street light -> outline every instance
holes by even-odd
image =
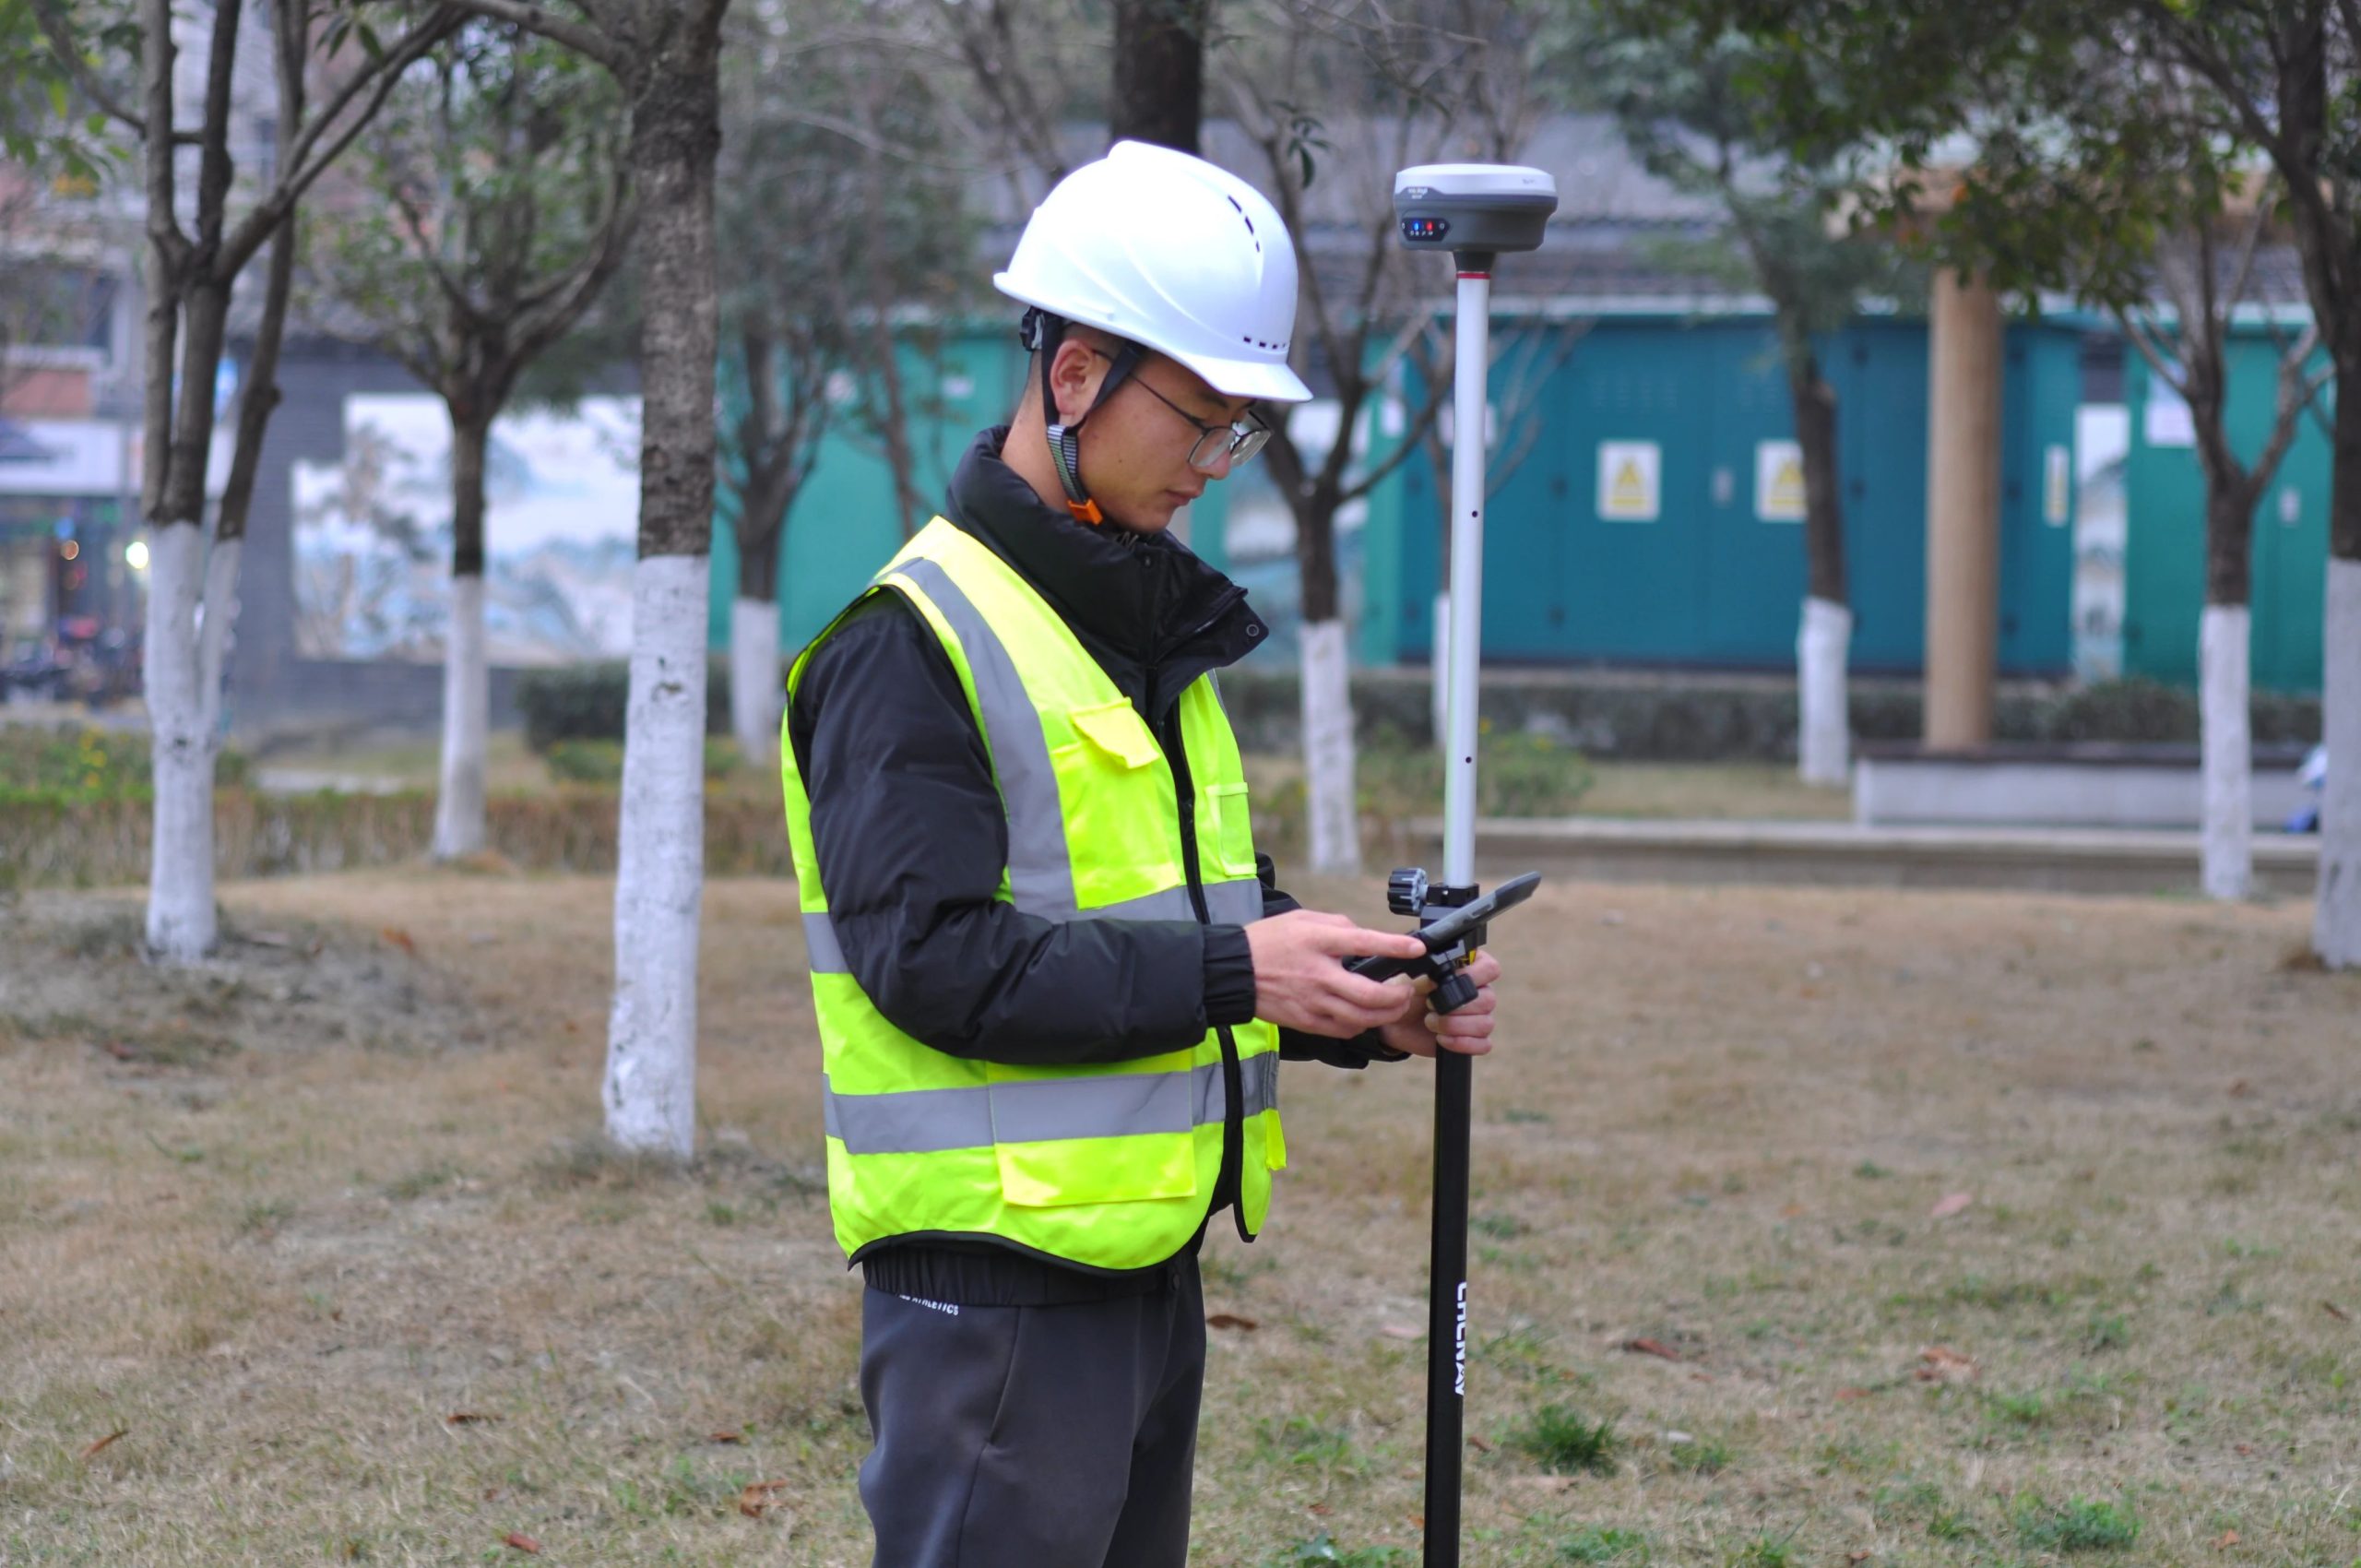
[[[124,558],[126,564],[135,572],[144,572],[148,564],[148,549],[145,540],[134,539],[124,547]]]

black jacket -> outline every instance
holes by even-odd
[[[863,601],[811,657],[789,711],[787,732],[812,805],[812,833],[835,931],[851,973],[884,1017],[922,1043],[954,1055],[1026,1064],[1122,1061],[1185,1048],[1212,1028],[1243,1023],[1253,1016],[1254,977],[1243,927],[1181,921],[1047,921],[994,897],[1007,860],[1005,819],[983,741],[941,641],[897,593]],[[1021,574],[1052,606],[1175,756],[1178,697],[1198,676],[1237,661],[1267,634],[1240,588],[1170,537],[1092,529],[1052,510],[999,457],[1004,429],[979,435],[952,479],[947,517]],[[872,1284],[925,1299],[982,1305],[1080,1299],[1154,1287],[1157,1270],[1108,1277],[988,1245],[908,1242],[860,1257]],[[1348,1042],[1282,1030],[1282,1055],[1355,1067],[1394,1055],[1370,1035]],[[1268,857],[1259,857],[1266,916],[1299,907],[1275,886]],[[1208,1214],[1236,1198],[1234,1146]]]

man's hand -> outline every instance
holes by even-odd
[[[1365,929],[1342,915],[1299,909],[1253,922],[1244,927],[1255,972],[1257,1018],[1287,1028],[1336,1039],[1349,1039],[1403,1017],[1408,986],[1398,982],[1381,982],[1352,974],[1343,967],[1347,959],[1369,956],[1416,959],[1427,952],[1416,936]]]
[[[1427,999],[1432,989],[1430,982],[1416,980],[1410,997],[1400,1002],[1398,1016],[1382,1027],[1382,1037],[1387,1045],[1418,1056],[1434,1057],[1440,1049],[1468,1055],[1481,1055],[1490,1051],[1496,1001],[1491,983],[1501,976],[1501,966],[1489,951],[1479,951],[1464,973],[1479,988],[1477,999],[1448,1015],[1437,1015],[1428,1010]]]

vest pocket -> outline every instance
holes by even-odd
[[[1187,1197],[1198,1192],[1194,1134],[1158,1133],[1123,1136],[995,1145],[1003,1198],[1014,1206],[1050,1207]]]
[[[1144,767],[1162,755],[1151,732],[1128,700],[1120,698],[1113,702],[1095,707],[1068,710],[1067,717],[1074,731],[1098,751],[1128,770]]]
[[[1254,877],[1259,873],[1254,856],[1248,784],[1239,783],[1209,785],[1205,790],[1209,813],[1215,826],[1215,857],[1222,872],[1231,877]]]

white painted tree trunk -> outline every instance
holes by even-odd
[[[730,644],[730,695],[733,735],[743,756],[753,765],[766,766],[777,764],[783,696],[780,669],[780,615],[777,602],[739,597],[733,601]]]
[[[152,745],[152,843],[146,941],[152,954],[169,963],[193,963],[207,956],[217,937],[213,872],[212,738],[201,686],[196,612],[204,574],[205,531],[192,520],[150,529],[148,535],[149,556],[143,680]]]
[[[1430,660],[1430,722],[1434,746],[1440,753],[1448,746],[1448,655],[1450,630],[1450,596],[1446,590],[1434,595],[1431,619]]]
[[[615,977],[603,1092],[610,1137],[626,1149],[685,1159],[694,1152],[698,941],[703,878],[703,736],[706,703],[706,555],[647,556],[635,567],[634,616],[615,903]]]
[[[483,576],[471,574],[454,576],[451,583],[451,618],[445,653],[440,779],[432,854],[447,861],[481,852],[486,843],[486,780],[489,694]]]
[[[1799,680],[1798,771],[1804,783],[1842,787],[1849,778],[1848,659],[1853,616],[1847,605],[1809,596],[1804,601],[1797,643]]]
[[[1303,624],[1301,635],[1301,703],[1311,870],[1323,875],[1357,875],[1360,869],[1354,740],[1345,623],[1337,619]]]
[[[2330,968],[2361,967],[2361,562],[2333,557],[2328,563],[2323,702],[2328,767],[2321,817],[2320,867],[2314,938],[2315,951]]]
[[[227,663],[237,612],[236,597],[243,540],[214,540],[206,553],[203,594],[197,624],[197,698],[209,755],[221,742],[221,719]]]
[[[2249,718],[2250,651],[2250,608],[2208,603],[2202,612],[2201,630],[2201,721],[2202,765],[2201,885],[2207,897],[2239,901],[2252,891],[2251,749]]]

